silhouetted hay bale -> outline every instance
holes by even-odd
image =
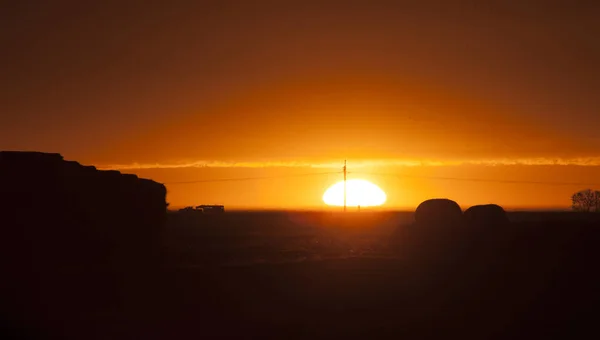
[[[452,259],[458,249],[462,246],[464,235],[462,228],[452,228],[462,224],[462,212],[458,204],[452,200],[444,199],[432,199],[422,202],[417,208],[414,216],[415,222],[412,224],[406,224],[398,226],[390,236],[388,244],[391,250],[400,255],[419,261],[431,261],[438,262]]]
[[[431,199],[423,202],[418,206],[415,212],[415,219],[417,226],[437,227],[440,226],[454,226],[462,223],[462,211],[459,205],[454,201],[447,199]]]
[[[467,209],[463,214],[464,218],[466,224],[470,226],[506,226],[509,222],[507,215],[505,211],[501,206],[494,204],[487,204],[485,205],[479,205],[473,206]]]

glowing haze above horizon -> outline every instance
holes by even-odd
[[[592,183],[600,182],[600,77],[598,41],[600,6],[597,2],[526,2],[513,0],[461,3],[442,1],[349,1],[340,7],[338,1],[300,2],[226,1],[209,3],[198,1],[146,2],[77,2],[17,1],[3,6],[0,16],[1,28],[0,149],[60,152],[67,159],[104,168],[115,168],[166,183],[227,178],[271,177],[259,180],[167,184],[171,206],[215,203],[238,208],[323,208],[323,193],[340,181],[343,159],[348,159],[349,179],[368,180],[386,193],[385,208],[414,207],[426,198],[448,197],[463,205],[494,202],[509,207],[568,207],[571,194],[587,186],[524,184],[433,179],[449,178]]]

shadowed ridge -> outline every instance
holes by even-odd
[[[58,153],[28,152],[30,151],[0,151],[0,161],[13,162],[28,162],[34,160],[39,163],[56,162],[64,160],[63,156]]]
[[[111,244],[112,249],[126,238],[131,242],[127,247],[141,246],[141,240],[163,228],[166,212],[166,189],[164,185],[147,179],[140,179],[134,174],[122,174],[116,170],[101,171],[92,166],[83,166],[73,161],[65,161],[60,154],[48,154],[36,152],[0,152],[0,182],[2,193],[0,212],[5,226],[5,233],[15,233],[16,241],[28,243],[42,235],[50,240],[65,244],[68,250],[80,242],[94,243],[98,251],[104,251],[103,246],[96,244],[100,239]],[[51,257],[61,251],[56,247],[49,247],[47,255]],[[64,261],[73,260],[69,255]],[[28,230],[27,235],[22,234],[24,229]],[[90,250],[86,245],[82,251]]]
[[[71,324],[81,323],[79,327],[92,329],[89,322],[94,322],[89,313],[121,295],[120,291],[131,285],[142,287],[146,271],[157,264],[160,241],[166,218],[166,189],[163,184],[114,171],[101,171],[92,166],[83,166],[73,161],[65,161],[61,155],[35,152],[0,152],[0,223],[2,230],[0,241],[0,268],[5,279],[0,284],[3,305],[2,312],[10,311],[11,315],[39,319],[40,326],[50,321],[49,329],[70,329],[72,327],[49,320],[70,320]]]

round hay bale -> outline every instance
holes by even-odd
[[[463,214],[465,222],[469,225],[474,226],[482,226],[491,225],[495,226],[508,224],[509,222],[507,215],[505,211],[501,206],[494,204],[488,204],[484,205],[476,205],[469,208]]]
[[[423,202],[418,206],[415,212],[415,221],[418,226],[448,226],[457,225],[462,223],[462,211],[459,205],[454,201],[447,199],[431,199]]]

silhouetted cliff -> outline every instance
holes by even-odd
[[[126,284],[138,286],[146,281],[144,272],[156,263],[162,230],[166,219],[166,188],[162,184],[113,171],[100,171],[91,166],[83,166],[76,162],[65,161],[61,155],[30,152],[0,152],[0,262],[2,277],[0,298],[2,319],[24,317],[31,321],[39,318],[38,324],[43,327],[43,320],[73,319],[81,314],[81,327],[86,327],[84,321],[94,319],[84,312],[101,308],[107,301],[116,306]],[[63,326],[49,324],[50,328]],[[18,319],[10,322],[18,324]]]
[[[138,259],[143,261],[155,244],[166,219],[166,188],[161,184],[132,175],[121,174],[117,171],[100,171],[92,166],[83,166],[76,162],[65,161],[61,155],[32,152],[0,152],[0,215],[2,219],[4,247],[3,253],[12,257],[20,254],[32,261],[59,261],[64,264],[86,262],[92,265]]]

